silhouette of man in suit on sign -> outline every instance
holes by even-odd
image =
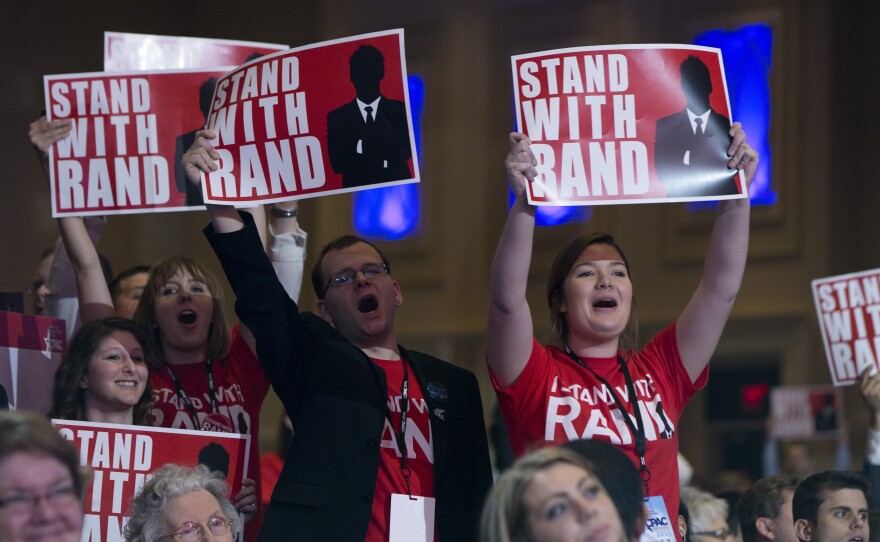
[[[736,170],[727,168],[728,161],[727,150],[731,142],[729,134],[730,122],[728,118],[714,111],[709,104],[709,98],[713,89],[709,69],[700,59],[690,55],[680,66],[681,85],[688,104],[684,110],[658,120],[656,126],[654,162],[657,176],[666,186],[666,195],[673,197],[685,197],[727,195],[739,193],[735,178]]]
[[[380,182],[408,179],[412,177],[408,162],[412,155],[405,103],[387,98],[380,94],[380,83],[384,76],[384,57],[378,49],[369,45],[361,45],[350,57],[350,79],[358,95],[354,100],[328,113],[328,151],[332,168],[336,173],[341,174],[343,188],[355,187]]]

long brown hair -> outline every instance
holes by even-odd
[[[622,249],[611,235],[603,233],[594,233],[581,235],[572,239],[562,247],[555,257],[549,273],[546,293],[548,305],[550,309],[551,324],[554,338],[566,344],[568,340],[569,330],[565,314],[560,310],[564,300],[563,288],[565,280],[580,256],[587,247],[596,244],[603,244],[611,246],[619,253],[627,271],[627,275],[632,276],[628,261]],[[620,348],[625,351],[630,351],[638,348],[638,324],[636,314],[636,300],[634,295],[632,299],[629,320],[620,339]]]
[[[161,333],[155,314],[155,304],[159,292],[176,272],[188,272],[193,278],[205,284],[213,299],[212,323],[208,336],[205,355],[207,359],[222,361],[228,352],[230,345],[230,333],[223,305],[223,294],[218,280],[207,268],[197,261],[178,254],[165,259],[153,265],[150,271],[149,280],[133,316],[134,321],[146,331],[148,350],[161,367],[167,364],[162,343]]]
[[[147,356],[146,337],[142,329],[130,319],[113,317],[89,322],[81,326],[72,338],[60,365],[56,371],[53,389],[52,404],[49,414],[51,418],[82,421],[86,421],[85,401],[88,390],[80,387],[80,383],[88,371],[93,356],[102,342],[117,331],[130,333],[141,346]],[[150,414],[150,408],[152,401],[152,390],[147,379],[144,391],[133,408],[133,424],[138,425],[152,425],[152,418]]]

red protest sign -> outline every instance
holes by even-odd
[[[220,155],[218,171],[201,175],[205,201],[214,203],[267,202],[345,192],[419,181],[419,175],[410,114],[402,29],[330,41],[289,50],[252,61],[233,70],[218,82],[208,124],[218,134],[213,143]]]
[[[834,386],[854,384],[865,369],[877,371],[880,351],[880,269],[866,271],[812,280],[811,284],[827,359]]]
[[[774,439],[820,439],[837,438],[842,436],[845,423],[843,396],[840,389],[829,386],[780,386],[772,389],[770,393],[770,436]]]
[[[46,414],[50,410],[55,372],[60,363],[67,344],[64,320],[60,319],[9,312],[0,312],[0,383],[6,391],[11,409],[28,410]]]
[[[182,37],[114,32],[104,32],[104,71],[164,70],[169,69],[208,68],[239,65],[255,56],[260,56],[287,49],[288,45],[206,38]]]
[[[73,129],[70,135],[48,149],[53,217],[186,210],[202,204],[200,194],[192,189],[178,166],[180,158],[194,139],[194,133],[205,124],[206,113],[200,110],[198,96],[203,93],[210,94],[217,78],[228,69],[198,69],[157,72],[103,73],[44,76],[47,116],[49,120],[72,118]]]
[[[528,185],[529,202],[538,205],[585,205],[728,199],[745,197],[743,175],[726,168],[729,143],[730,109],[720,51],[714,48],[673,45],[616,45],[574,48],[513,56],[512,61],[517,127],[530,138],[537,162],[538,177]]]
[[[230,495],[235,495],[241,488],[241,481],[247,474],[250,435],[179,430],[160,428],[62,420],[53,419],[52,423],[79,451],[81,465],[90,468],[93,474],[91,484],[86,487],[83,498],[84,523],[82,541],[98,542],[110,540],[123,540],[122,531],[127,520],[129,503],[155,470],[168,463],[193,467],[200,463],[226,473],[226,480],[231,488]]]

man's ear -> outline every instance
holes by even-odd
[[[677,521],[678,526],[679,534],[682,540],[685,540],[688,528],[686,521],[683,515],[679,514]]]
[[[318,311],[322,319],[323,319],[330,324],[334,324],[332,318],[328,311],[325,301],[322,299],[317,301],[317,305]]]
[[[403,295],[401,289],[399,285],[396,281],[393,281],[393,285],[395,292],[395,306],[400,307],[403,303]]]
[[[805,519],[798,519],[794,524],[796,534],[800,540],[807,542],[814,542],[813,534],[814,528],[811,522]]]
[[[760,517],[756,519],[755,526],[758,533],[763,537],[771,540],[775,540],[775,534],[772,529],[772,523],[770,519],[765,517]]]

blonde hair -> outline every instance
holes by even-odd
[[[583,457],[568,449],[555,447],[541,449],[523,457],[501,475],[487,497],[480,520],[480,542],[524,542],[532,539],[528,522],[528,516],[523,500],[524,492],[532,482],[538,472],[558,463],[568,463],[582,468],[592,474],[594,466]]]

